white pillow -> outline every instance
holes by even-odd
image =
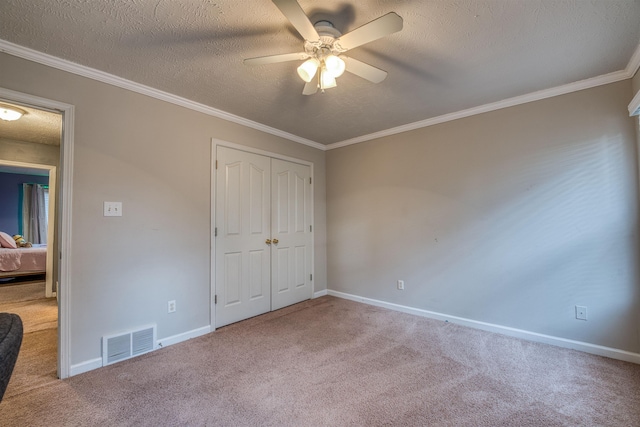
[[[17,246],[15,241],[11,236],[6,233],[0,231],[0,246],[4,248],[8,248],[17,249]]]

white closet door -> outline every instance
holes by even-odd
[[[303,165],[276,159],[272,159],[272,185],[271,195],[272,205],[272,239],[274,243],[272,247],[272,282],[271,286],[272,298],[272,311],[307,299],[312,297],[311,276],[312,234],[310,229],[311,223],[311,196],[310,167]]]
[[[215,273],[217,302],[215,316],[215,326],[219,327],[267,312],[271,309],[270,292],[270,246],[265,242],[271,238],[270,231],[270,157],[268,157],[218,146],[217,151],[218,166],[216,173],[216,221],[217,227]]]

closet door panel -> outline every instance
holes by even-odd
[[[215,271],[217,301],[214,324],[218,327],[267,312],[271,309],[270,247],[266,242],[270,237],[271,172],[270,158],[224,147],[218,147],[217,154],[218,166],[216,170],[216,225],[217,229]]]
[[[311,196],[310,167],[308,166],[272,158],[272,209],[273,227],[274,251],[278,255],[272,257],[272,310],[278,309],[311,298],[311,247],[312,243],[311,224]]]

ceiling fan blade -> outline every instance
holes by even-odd
[[[246,65],[262,65],[283,62],[298,60],[303,60],[309,58],[309,54],[302,52],[297,53],[293,53],[274,55],[252,58],[246,59],[242,62]]]
[[[316,93],[318,89],[318,84],[316,79],[312,79],[312,81],[305,84],[302,94],[305,95],[311,95]]]
[[[297,1],[295,0],[273,0],[273,2],[288,19],[295,28],[302,36],[305,40],[316,41],[320,38],[316,30]]]
[[[379,83],[383,81],[386,77],[388,73],[385,71],[355,59],[349,57],[341,56],[341,58],[345,61],[346,67],[346,71],[356,75],[374,83]]]
[[[352,49],[401,30],[403,27],[403,19],[395,13],[391,12],[356,29],[342,36],[336,40],[340,47],[346,50]]]

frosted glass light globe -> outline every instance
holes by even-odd
[[[297,68],[298,74],[302,80],[308,83],[312,80],[315,75],[320,64],[318,60],[314,58],[311,58],[306,61]]]
[[[325,60],[325,65],[328,72],[333,75],[334,78],[338,78],[344,73],[346,66],[344,60],[343,60],[337,56],[333,55],[329,55]]]

